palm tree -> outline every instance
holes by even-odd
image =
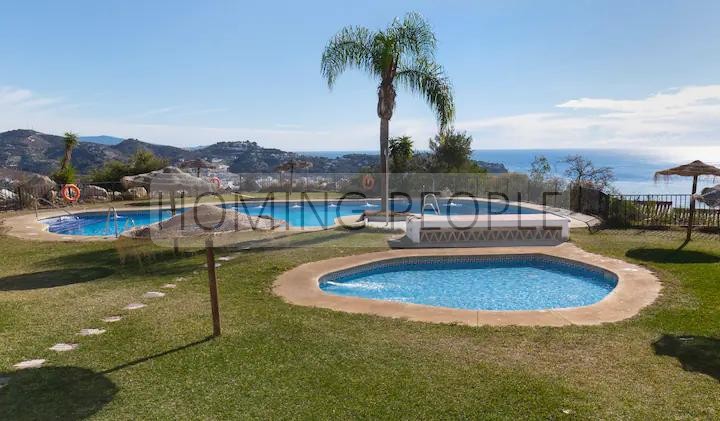
[[[454,106],[451,87],[442,67],[435,62],[436,38],[428,22],[421,15],[409,12],[403,19],[395,19],[387,28],[380,30],[371,30],[365,27],[349,26],[342,29],[329,41],[322,56],[321,69],[330,89],[332,89],[339,75],[349,68],[359,68],[379,80],[378,92],[377,114],[380,119],[380,151],[381,171],[383,175],[382,186],[382,209],[386,209],[386,166],[389,132],[389,123],[394,111],[396,94],[396,82],[424,98],[435,113],[441,130],[448,126],[454,118]]]
[[[64,155],[61,162],[61,170],[66,170],[67,166],[71,163],[72,149],[79,143],[78,135],[74,133],[70,132],[66,132],[64,135],[64,142],[65,148]]]
[[[292,159],[286,162],[285,162],[277,167],[276,170],[282,172],[290,171],[290,182],[288,188],[288,194],[291,195],[292,193],[293,181],[293,177],[295,169],[307,169],[312,168],[313,164],[308,161]]]

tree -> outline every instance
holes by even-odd
[[[77,134],[70,132],[66,132],[63,137],[65,149],[63,159],[62,157],[60,169],[65,170],[69,164],[71,166],[71,161],[72,151],[79,141]]]
[[[453,129],[448,129],[435,136],[434,139],[430,139],[429,145],[432,155],[432,169],[436,172],[483,172],[481,168],[471,159],[472,151],[472,137],[465,132],[458,132]]]
[[[295,169],[307,169],[312,168],[313,164],[308,161],[291,159],[291,160],[286,162],[282,164],[276,168],[277,171],[286,172],[290,171],[290,180],[288,188],[288,194],[291,195],[292,193],[293,181],[293,177]]]
[[[394,137],[389,139],[389,148],[391,161],[390,164],[391,172],[398,173],[404,173],[409,171],[411,167],[414,152],[413,151],[413,143],[410,136],[401,136],[399,137]]]
[[[560,162],[568,166],[564,173],[570,180],[573,186],[585,187],[597,189],[602,191],[607,189],[615,178],[612,168],[608,167],[596,167],[591,161],[586,159],[580,155],[569,155]]]
[[[161,169],[168,165],[168,161],[156,156],[150,151],[143,149],[137,149],[127,162],[116,160],[108,162],[101,168],[92,172],[89,178],[94,182],[119,183],[122,177],[142,174]]]
[[[52,174],[51,178],[59,184],[67,184],[75,182],[75,170],[71,163],[72,151],[79,141],[77,134],[70,132],[66,132],[63,139],[65,147],[63,157],[61,158],[60,167],[56,172]]]
[[[436,38],[428,22],[418,13],[409,13],[402,19],[395,19],[386,29],[374,30],[357,26],[349,26],[342,29],[330,40],[325,49],[321,61],[321,71],[331,90],[339,75],[350,68],[357,68],[369,74],[379,81],[378,89],[377,115],[380,119],[380,163],[383,179],[381,183],[382,191],[382,209],[386,209],[386,154],[388,150],[389,132],[389,124],[395,108],[396,90],[396,83],[423,97],[433,110],[441,129],[450,125],[454,117],[454,105],[451,87],[442,67],[435,62]]]
[[[536,155],[533,160],[529,174],[529,178],[533,181],[539,183],[543,183],[551,171],[551,166],[549,160],[543,155]]]

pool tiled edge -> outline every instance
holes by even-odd
[[[340,311],[435,323],[453,323],[473,326],[482,325],[558,326],[575,325],[593,325],[624,320],[635,315],[643,308],[653,303],[660,293],[661,285],[656,276],[645,268],[620,260],[589,253],[570,243],[549,247],[502,247],[451,249],[414,249],[394,250],[337,258],[304,264],[282,274],[274,283],[273,291],[290,304],[325,308]],[[319,287],[320,278],[331,273],[388,259],[407,257],[436,256],[452,256],[515,255],[519,254],[542,254],[601,268],[615,274],[618,280],[615,289],[602,300],[589,306],[549,310],[511,311],[467,310],[326,294]]]

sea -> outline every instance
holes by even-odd
[[[654,181],[654,172],[683,164],[699,159],[709,164],[720,166],[720,148],[709,148],[693,150],[674,148],[659,149],[642,150],[626,149],[621,150],[599,149],[517,149],[507,150],[499,149],[473,150],[473,159],[483,161],[503,164],[511,172],[528,173],[535,156],[544,156],[551,162],[553,175],[562,176],[566,168],[562,162],[564,158],[570,155],[580,155],[589,160],[597,167],[606,166],[612,168],[615,176],[613,187],[617,192],[624,194],[689,194],[692,186],[692,179],[688,177],[674,177],[669,180]],[[302,151],[301,154],[333,158],[352,153],[378,154],[374,151]],[[698,190],[720,183],[720,179],[705,178],[700,180]]]

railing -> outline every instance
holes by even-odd
[[[53,203],[43,198],[36,198],[34,201],[34,209],[36,217],[36,219],[39,219],[38,206],[39,203],[44,203],[53,209],[61,210],[71,217],[76,217],[71,212],[64,208],[60,207]]]
[[[117,212],[114,206],[112,206],[108,208],[107,213],[106,223],[104,232],[107,234],[109,231],[110,220],[111,216],[113,217],[114,221],[114,230],[116,239],[119,235],[118,218]]]
[[[609,206],[606,218],[608,225],[620,227],[637,227],[656,228],[676,226],[687,226],[689,222],[690,204],[694,200],[690,195],[670,194],[649,195],[645,194],[637,194],[633,195],[611,195]],[[711,208],[701,202],[695,202],[694,226],[707,228],[720,229],[720,208]]]

